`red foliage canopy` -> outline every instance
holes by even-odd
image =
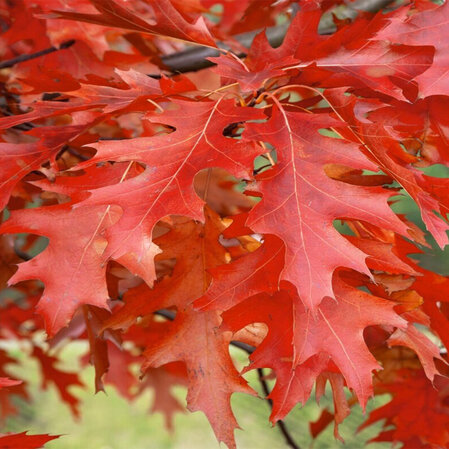
[[[334,394],[334,412],[325,411],[311,431],[315,435],[334,419],[335,431],[357,401],[364,408],[372,395],[390,393],[391,401],[371,414],[364,426],[386,419],[377,441],[402,442],[407,449],[449,448],[449,399],[447,353],[449,342],[449,279],[410,256],[425,252],[428,258],[448,242],[449,179],[431,174],[449,164],[449,67],[447,43],[449,5],[420,0],[404,5],[398,1],[381,13],[360,12],[345,19],[331,14],[342,1],[243,0],[223,3],[222,13],[208,0],[21,0],[14,2],[0,0],[1,51],[0,148],[0,338],[31,341],[32,355],[41,365],[44,387],[51,381],[76,416],[79,401],[67,388],[82,384],[77,374],[60,370],[56,347],[73,340],[86,340],[90,351],[82,362],[94,364],[96,390],[112,383],[129,400],[151,387],[156,391],[153,409],[164,413],[170,427],[173,413],[183,408],[169,391],[173,384],[187,385],[187,409],[205,412],[218,440],[235,449],[234,430],[238,425],[229,402],[234,391],[257,395],[241,375],[250,370],[271,369],[276,382],[270,394],[273,424],[284,418],[297,403],[305,404],[314,388],[319,399],[328,380]],[[28,397],[22,382],[10,380],[7,365],[16,361],[0,352],[0,403],[3,416],[17,412],[10,396]],[[20,434],[0,436],[0,448],[37,448],[56,437]],[[186,61],[212,55],[201,72],[191,71],[185,61],[182,74],[168,69],[174,57]],[[273,48],[263,30],[279,21],[289,25],[282,44]],[[231,343],[250,352],[249,364],[239,373],[228,350]],[[417,204],[422,220],[401,215],[401,199],[409,197]],[[248,49],[237,33],[258,32]],[[137,363],[142,367],[139,379],[130,367]],[[38,337],[44,330],[49,340],[44,346]]]

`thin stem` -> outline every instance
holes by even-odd
[[[263,156],[270,162],[271,166],[277,165],[276,164],[269,151],[266,151]],[[267,150],[266,146],[263,141],[259,141],[259,144],[266,150]]]
[[[269,163],[271,164],[268,164],[264,165],[253,171],[253,174],[256,175],[263,171],[264,170],[268,168],[274,167],[273,166],[273,164]]]
[[[89,157],[80,153],[74,148],[73,147],[67,146],[68,147],[63,150],[67,152],[83,161],[85,161],[89,160]]]
[[[154,314],[165,318],[171,321],[175,320],[176,314],[174,311],[172,311],[165,309],[160,309],[162,310],[155,311]]]
[[[31,256],[27,253],[23,251],[15,245],[14,246],[14,251],[17,256],[25,261],[28,261],[32,259],[32,256]]]
[[[288,430],[284,421],[280,420],[276,422],[276,423],[286,442],[288,446],[294,449],[301,449],[299,445],[294,441]],[[258,368],[257,370],[259,381],[262,387],[265,397],[271,408],[273,405],[272,400],[268,398],[270,391],[264,375],[263,368]]]
[[[0,62],[0,69],[8,68],[13,66],[16,64],[30,60],[61,50],[66,49],[72,46],[75,42],[75,40],[64,41],[59,47],[51,47],[34,53],[28,54],[24,54],[8,60]]]
[[[248,354],[252,354],[255,350],[256,349],[254,346],[238,341],[232,340],[230,343],[231,345],[240,349],[248,353]]]

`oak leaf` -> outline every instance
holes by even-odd
[[[173,5],[170,0],[151,0],[147,3],[151,5],[156,23],[152,24],[113,0],[89,0],[99,12],[99,14],[90,14],[66,11],[54,11],[48,18],[55,18],[57,17],[111,27],[117,27],[135,31],[169,37],[205,46],[217,47],[207,28],[203,18],[201,17],[194,23],[189,23],[183,16]]]
[[[12,434],[0,434],[0,449],[38,449],[43,447],[46,443],[55,439],[59,438],[59,436],[43,435],[30,435],[25,432],[20,433]]]
[[[373,167],[356,146],[342,139],[320,136],[319,129],[339,124],[331,118],[290,111],[280,103],[276,101],[270,121],[260,124],[249,124],[245,133],[247,139],[267,141],[275,147],[278,155],[278,164],[272,169],[260,175],[258,185],[264,199],[250,212],[248,225],[258,233],[272,233],[283,239],[286,245],[286,258],[282,278],[296,285],[301,299],[308,308],[315,309],[324,297],[333,297],[332,276],[335,268],[343,266],[371,275],[365,263],[366,255],[348,242],[333,226],[333,221],[338,218],[350,218],[365,221],[406,235],[406,228],[392,212],[387,203],[390,194],[381,188],[352,185],[329,178],[325,171],[325,165],[336,164],[359,169],[368,169]]]

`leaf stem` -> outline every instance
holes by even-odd
[[[279,419],[276,423],[286,442],[288,446],[294,449],[301,449],[299,445],[294,441],[284,421]],[[272,409],[272,400],[268,398],[270,391],[267,383],[265,379],[264,373],[262,368],[258,368],[257,370],[259,381],[262,387],[266,400],[269,404]]]

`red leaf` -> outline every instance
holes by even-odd
[[[125,8],[113,0],[90,0],[100,14],[87,14],[74,12],[60,11],[55,11],[49,18],[57,17],[112,27],[117,27],[140,32],[165,36],[211,47],[216,47],[215,43],[206,26],[203,17],[199,18],[195,23],[189,23],[175,8],[169,0],[152,0],[148,1],[152,8],[156,24],[152,24],[135,14],[129,9]]]
[[[327,369],[329,358],[333,361],[343,375],[349,388],[354,389],[363,408],[373,392],[372,385],[372,371],[381,368],[369,351],[363,337],[363,330],[369,326],[383,324],[404,328],[406,322],[393,312],[393,303],[370,295],[346,284],[336,275],[334,285],[337,301],[326,297],[316,309],[314,314],[306,310],[299,299],[286,291],[282,291],[271,297],[265,294],[258,295],[248,299],[223,314],[223,318],[227,327],[235,331],[251,323],[262,322],[268,326],[269,330],[267,337],[250,357],[252,363],[247,369],[270,367],[276,372],[278,380],[271,395],[274,402],[271,420],[282,419],[297,402],[305,403],[309,396],[314,382],[318,375]]]
[[[229,264],[216,267],[209,270],[213,279],[212,284],[207,291],[205,295],[195,301],[194,306],[197,308],[207,310],[226,310],[237,304],[244,299],[262,291],[273,292],[277,290],[279,277],[284,256],[284,246],[282,242],[272,236],[268,235],[265,238],[262,246],[253,253],[247,255]]]
[[[449,241],[446,232],[449,227],[447,223],[434,213],[439,212],[444,217],[448,208],[447,193],[449,186],[447,179],[432,178],[426,176],[421,172],[409,165],[416,159],[403,150],[400,143],[390,137],[381,124],[373,124],[360,121],[354,116],[354,104],[344,96],[342,91],[337,90],[329,93],[329,100],[341,119],[351,124],[350,128],[341,131],[346,137],[363,144],[366,150],[367,156],[374,161],[384,171],[399,183],[416,202],[420,208],[423,221],[440,246],[444,247]]]
[[[434,388],[423,372],[406,372],[395,382],[387,385],[388,391],[393,395],[393,399],[385,405],[371,412],[370,417],[360,428],[364,428],[377,421],[386,419],[383,424],[383,428],[394,424],[393,430],[383,432],[373,441],[396,441],[404,442],[407,448],[445,447],[449,442],[449,414],[447,408],[447,402],[448,382],[447,378],[437,377],[438,387]]]
[[[193,411],[203,410],[209,421],[218,440],[226,443],[229,448],[236,448],[233,435],[234,429],[238,426],[230,406],[231,395],[236,392],[255,394],[236,370],[230,357],[228,348],[231,338],[230,332],[224,333],[219,329],[220,319],[217,312],[194,312],[190,310],[183,313],[179,312],[174,322],[169,324],[155,345],[147,347],[144,353],[145,361],[143,368],[158,367],[172,362],[181,361],[186,364],[189,387],[187,398],[188,410]]]
[[[448,408],[447,358],[437,338],[449,348],[449,281],[420,221],[391,196],[408,194],[418,205],[425,225],[441,247],[448,243],[449,179],[444,177],[448,156],[447,24],[448,6],[421,0],[372,12],[356,12],[363,2],[246,0],[215,5],[215,0],[19,0],[2,2],[1,10],[0,195],[1,235],[0,284],[15,285],[0,292],[0,345],[8,347],[8,340],[29,341],[41,368],[43,387],[52,382],[76,415],[79,401],[70,388],[82,385],[77,373],[64,371],[56,354],[41,350],[42,316],[53,352],[67,341],[80,340],[90,347],[82,362],[94,364],[96,390],[109,383],[130,402],[150,387],[154,396],[153,410],[161,410],[169,427],[181,405],[170,391],[173,386],[186,386],[188,409],[204,411],[218,439],[235,449],[234,430],[238,426],[229,403],[234,392],[254,393],[242,376],[247,370],[269,368],[276,382],[272,391],[263,386],[272,404],[271,422],[283,419],[298,402],[305,404],[314,388],[318,401],[329,381],[333,394],[334,437],[357,398],[363,408],[372,394],[392,394],[392,401],[372,414],[370,422],[386,420],[377,440],[403,444],[408,449],[448,446],[447,422]],[[10,380],[8,365],[15,362],[0,350],[0,417],[17,412],[14,395],[28,400],[26,384]],[[250,353],[250,365],[239,373],[233,363],[230,343]],[[21,448],[35,437],[33,448],[55,437],[10,435]],[[225,47],[211,70],[203,57],[217,51],[215,39]],[[275,29],[259,34],[246,49],[254,34],[237,37],[241,33],[278,24]],[[288,29],[282,43],[273,49],[267,36],[278,38]],[[319,35],[327,22],[338,31]],[[331,417],[327,414],[314,430],[319,432]],[[134,370],[143,362],[141,383]],[[416,263],[432,264],[437,274]],[[354,393],[347,401],[345,386]]]
[[[13,434],[8,434],[0,435],[0,449],[38,449],[43,447],[46,443],[55,439],[59,438],[59,436],[41,435],[28,435],[26,431],[21,433]]]
[[[174,306],[181,310],[188,306],[195,299],[201,296],[209,286],[211,276],[208,271],[225,262],[226,256],[226,250],[219,242],[219,236],[224,227],[219,218],[214,212],[207,208],[205,209],[206,221],[204,225],[190,220],[182,219],[167,233],[154,240],[162,250],[162,254],[158,257],[158,261],[169,261],[176,258],[176,263],[170,276],[165,277],[155,284],[154,288],[150,290],[147,285],[142,284],[128,291],[124,297],[125,304],[108,319],[104,325],[105,328],[118,329],[125,329],[134,323],[139,316],[145,316],[157,310]],[[144,296],[145,301],[141,301]]]
[[[2,165],[2,169],[0,173],[0,209],[4,208],[8,201],[11,193],[17,183],[30,172],[39,169],[43,163],[50,159],[53,161],[63,145],[81,134],[93,120],[92,116],[87,115],[80,118],[80,124],[75,123],[71,126],[57,127],[43,127],[28,132],[28,136],[39,137],[39,141],[28,143],[0,143],[0,160]]]
[[[411,348],[418,356],[425,372],[426,375],[432,382],[439,371],[436,369],[434,359],[438,359],[444,361],[440,355],[440,351],[439,348],[413,326],[413,324],[409,323],[406,329],[398,329],[392,334],[388,340],[388,344],[391,346],[405,346]]]
[[[18,380],[11,379],[4,377],[0,377],[0,388],[3,388],[18,385],[22,383],[22,381]]]
[[[74,416],[79,416],[79,412],[78,408],[79,404],[79,400],[67,389],[73,385],[83,387],[84,385],[79,379],[78,374],[59,370],[55,365],[58,361],[58,359],[45,353],[41,348],[34,346],[32,355],[39,361],[42,374],[42,387],[46,388],[49,382],[53,382],[60,394],[62,401],[68,404]]]
[[[264,196],[262,200],[250,214],[248,225],[258,233],[272,233],[282,238],[286,245],[286,260],[282,277],[296,285],[300,296],[306,307],[314,309],[324,297],[334,297],[331,281],[334,270],[341,265],[370,275],[365,263],[366,255],[348,243],[333,226],[333,220],[339,218],[350,218],[362,220],[405,234],[405,226],[396,218],[387,204],[389,194],[381,189],[352,185],[331,179],[326,174],[324,169],[327,164],[337,164],[359,169],[369,169],[373,165],[359,152],[357,147],[341,139],[323,137],[319,134],[318,129],[339,124],[328,117],[287,111],[280,103],[276,103],[270,120],[263,124],[250,124],[245,135],[247,139],[267,141],[273,144],[277,151],[279,162],[275,168],[261,175],[258,185]]]
[[[107,242],[101,234],[105,228],[118,219],[119,213],[114,209],[101,206],[73,209],[65,204],[38,209],[25,209],[12,212],[9,220],[0,227],[0,232],[5,233],[27,232],[47,236],[50,240],[48,247],[36,257],[19,265],[19,269],[9,281],[10,285],[28,279],[40,279],[45,285],[45,290],[36,310],[44,317],[46,333],[51,337],[68,324],[79,305],[87,304],[107,308],[108,293],[105,280],[106,268],[102,258]]]
[[[169,110],[158,116],[151,116],[150,121],[157,123],[163,123],[177,129],[173,133],[149,138],[139,138],[122,141],[99,142],[92,145],[98,152],[88,163],[111,160],[120,161],[135,160],[147,164],[147,170],[137,177],[119,184],[93,191],[91,197],[82,204],[115,204],[121,207],[124,212],[119,222],[108,231],[108,245],[105,256],[117,258],[129,253],[138,259],[144,258],[151,243],[151,231],[158,220],[169,214],[186,215],[196,219],[202,219],[203,201],[196,195],[193,185],[193,179],[196,173],[203,168],[219,166],[227,170],[237,177],[250,176],[248,168],[260,151],[252,143],[238,141],[224,136],[223,131],[227,126],[241,121],[260,118],[264,115],[259,111],[249,108],[236,107],[233,100],[221,99],[215,102],[195,102],[177,101],[177,110]],[[127,150],[132,144],[132,151]],[[187,121],[190,127],[184,126]]]
[[[380,32],[379,37],[383,39],[388,39],[392,41],[414,46],[423,46],[427,45],[435,47],[435,55],[431,67],[415,79],[420,86],[420,92],[423,97],[434,95],[449,95],[449,84],[447,81],[447,76],[449,72],[449,46],[446,40],[441,38],[446,31],[449,18],[449,6],[444,2],[440,7],[433,9],[408,15],[404,15],[404,10],[400,9],[397,14],[392,16],[389,20],[389,24]]]
[[[185,412],[185,407],[182,406],[172,392],[172,387],[179,384],[183,385],[186,384],[185,379],[185,370],[183,364],[175,362],[158,368],[150,368],[146,370],[143,384],[140,388],[141,392],[145,388],[149,387],[154,389],[154,398],[151,413],[160,412],[164,415],[166,428],[170,431],[174,430],[173,416],[177,412]]]

